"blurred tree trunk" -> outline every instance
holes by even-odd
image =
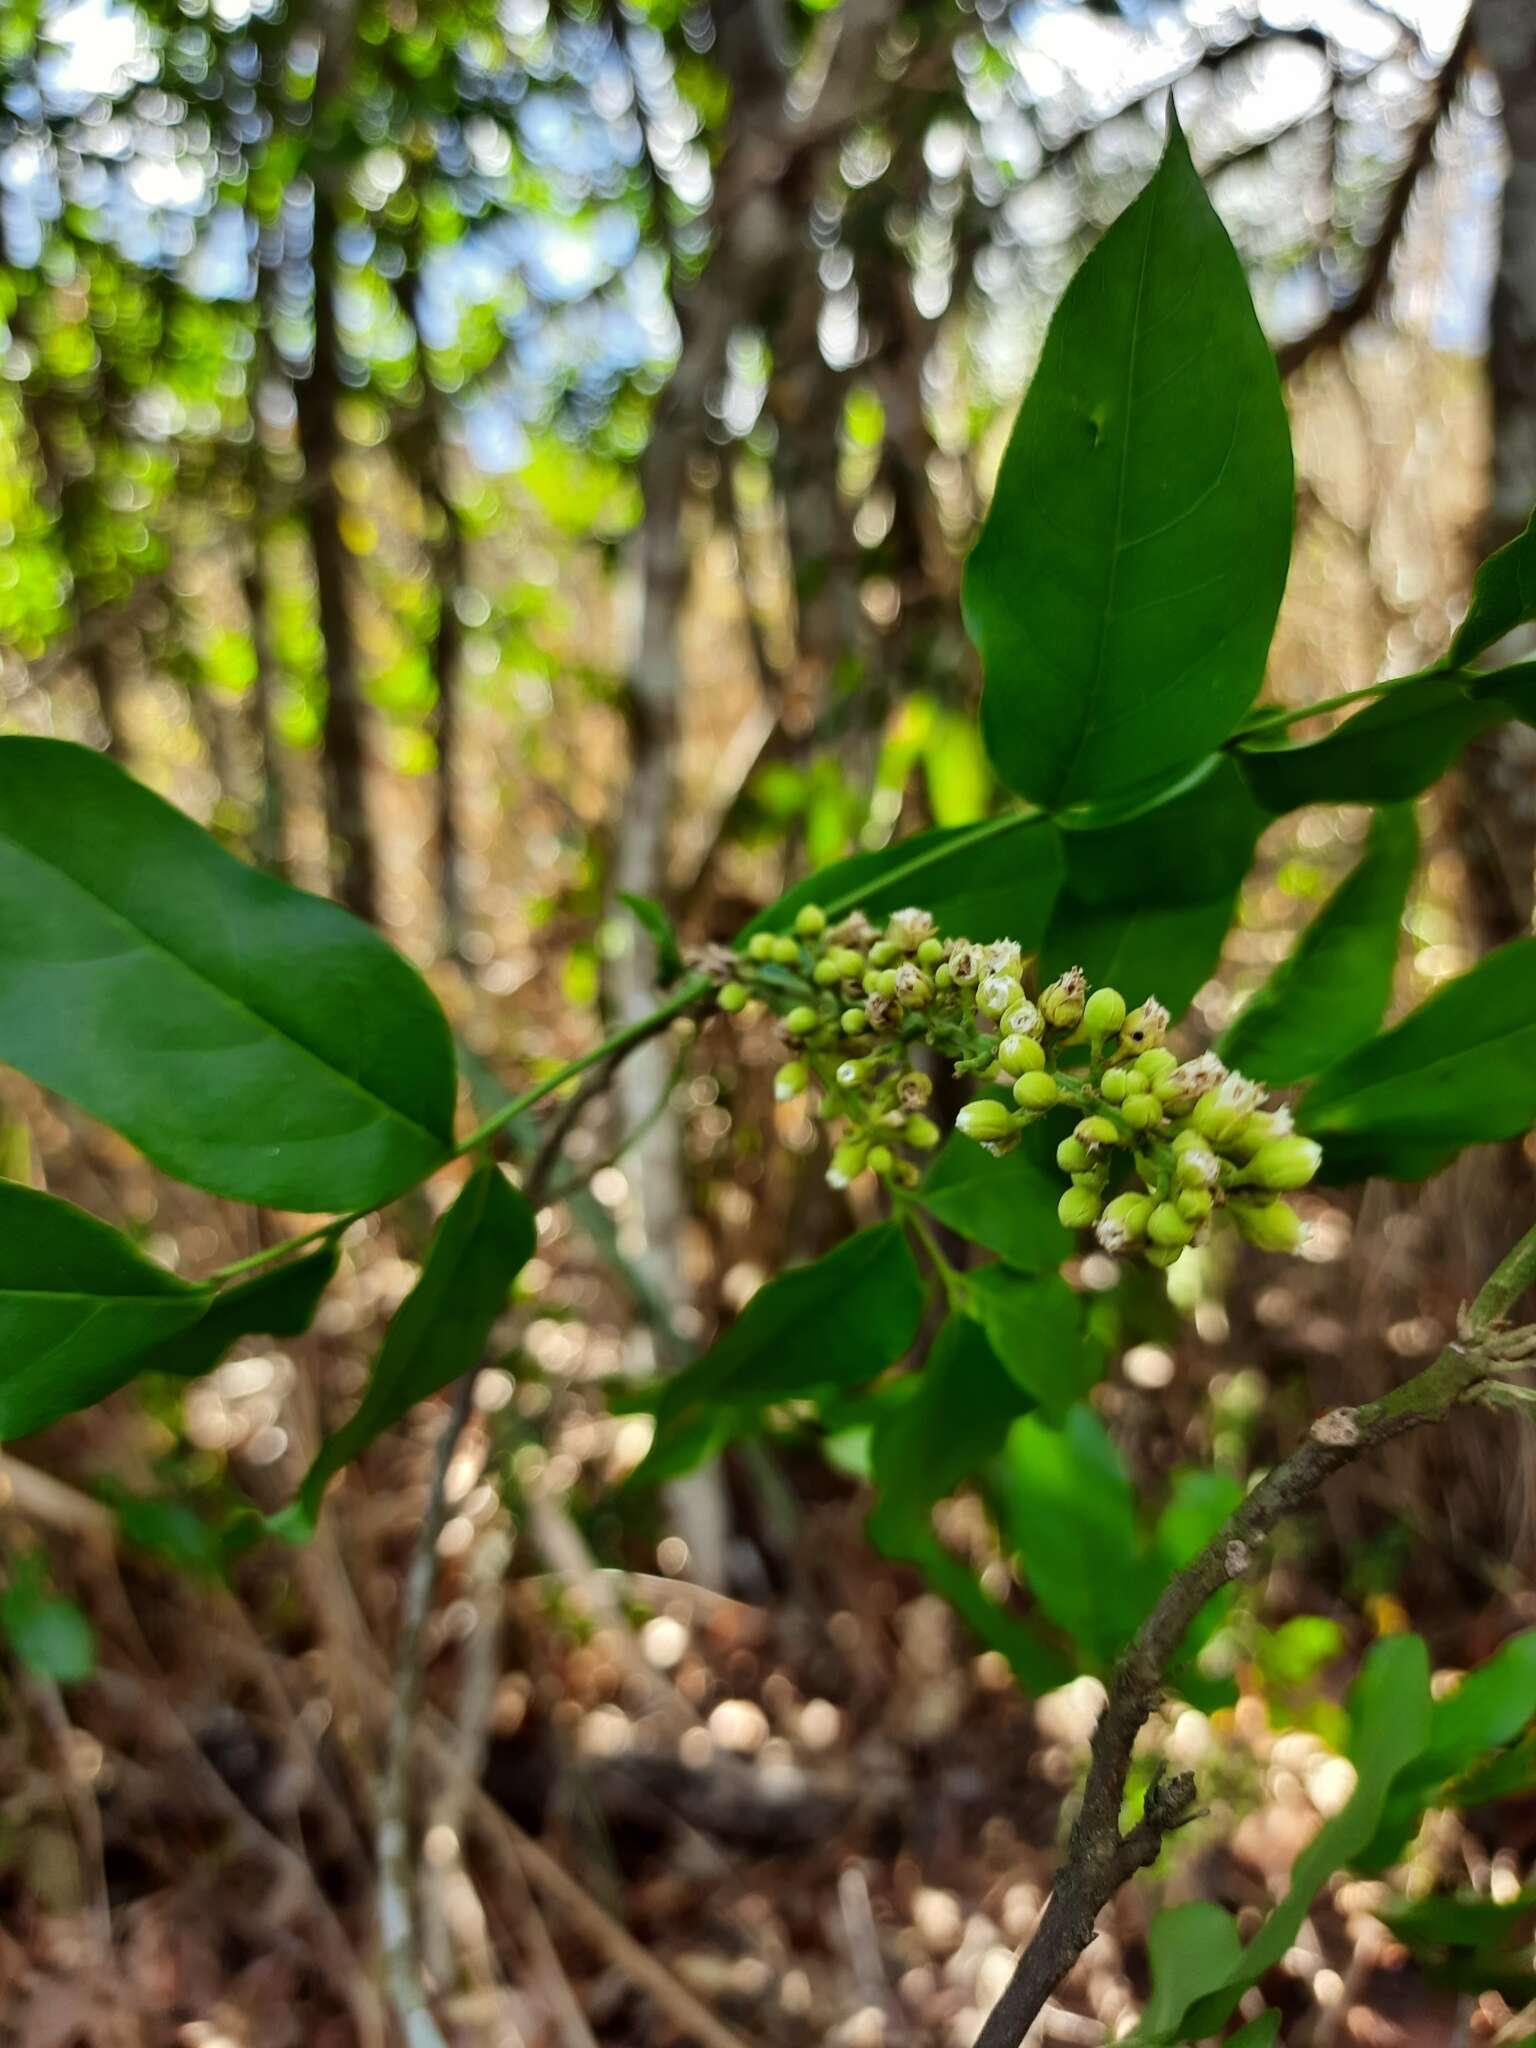
[[[314,284],[314,356],[309,375],[295,383],[298,435],[305,471],[307,513],[316,577],[320,629],[325,648],[327,693],[323,740],[325,792],[339,899],[358,915],[373,922],[378,908],[376,848],[367,809],[365,710],[359,679],[356,640],[348,602],[352,564],[341,533],[342,505],[335,471],[340,447],[337,411],[340,389],[334,295],[334,216],[324,190],[315,185],[312,269]]]
[[[265,526],[258,485],[258,501],[253,515],[249,556],[241,580],[254,658],[254,673],[251,694],[261,766],[261,796],[254,837],[254,852],[260,864],[278,875],[286,874],[285,820],[286,812],[282,743],[277,730],[274,696],[274,660],[268,623]]]
[[[1491,309],[1490,366],[1493,453],[1489,520],[1482,538],[1485,550],[1500,545],[1525,524],[1536,501],[1536,7],[1528,0],[1472,0],[1479,52],[1499,83],[1508,156],[1497,269]],[[1536,884],[1536,733],[1512,721],[1470,748],[1462,771],[1466,797],[1455,823],[1470,878],[1471,911],[1482,946],[1501,944],[1530,930]]]

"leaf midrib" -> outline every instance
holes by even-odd
[[[0,831],[0,839],[31,865],[56,878],[91,903],[110,922],[119,926],[150,952],[162,958],[231,1011],[263,1028],[341,1086],[384,1112],[387,1118],[426,1140],[446,1158],[448,1142],[351,1075],[346,1074],[280,1024],[222,986],[53,859],[43,858],[12,833]]]

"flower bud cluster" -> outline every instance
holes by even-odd
[[[1164,1044],[1170,1014],[1153,996],[1132,1007],[1113,987],[1092,988],[1078,967],[1029,994],[1023,949],[1013,940],[940,939],[932,915],[918,907],[896,912],[881,929],[858,911],[833,924],[819,906],[801,907],[790,933],[752,935],[716,996],[721,1009],[733,1014],[759,999],[775,1013],[793,1052],[774,1079],[780,1101],[819,1087],[822,1115],[843,1124],[827,1178],[842,1187],[867,1169],[897,1188],[913,1187],[942,1132],[927,1113],[933,1082],[910,1056],[921,1045],[951,1062],[956,1075],[1003,1088],[968,1102],[955,1118],[957,1131],[1001,1155],[1018,1143],[1022,1130],[1052,1111],[1071,1110],[1075,1123],[1056,1148],[1056,1161],[1067,1180],[1058,1211],[1068,1228],[1092,1229],[1104,1250],[1168,1267],[1224,1218],[1250,1242],[1273,1252],[1299,1249],[1305,1226],[1282,1196],[1309,1183],[1321,1162],[1318,1145],[1293,1133],[1288,1109],[1266,1106],[1266,1092],[1207,1052],[1181,1063]]]

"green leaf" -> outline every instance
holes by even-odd
[[[656,950],[656,985],[663,989],[679,978],[684,970],[684,962],[675,926],[663,907],[651,898],[627,892],[619,892],[618,898],[630,911],[654,943]]]
[[[69,1204],[10,1182],[0,1182],[0,1441],[24,1436],[99,1400],[135,1375],[147,1350],[199,1321],[213,1298],[211,1289],[192,1287],[141,1256],[123,1236]]]
[[[18,1661],[35,1676],[59,1684],[78,1683],[92,1676],[96,1663],[96,1637],[89,1620],[74,1602],[45,1593],[37,1572],[21,1571],[0,1596],[0,1630]]]
[[[779,1274],[756,1292],[737,1318],[703,1357],[661,1384],[655,1395],[657,1430],[651,1447],[633,1478],[649,1484],[689,1467],[673,1463],[680,1443],[689,1446],[689,1464],[696,1464],[750,1424],[753,1413],[776,1402],[808,1396],[828,1387],[845,1390],[864,1384],[904,1355],[915,1339],[927,1294],[901,1227],[888,1222],[857,1233],[822,1258]]]
[[[1477,571],[1468,611],[1452,640],[1445,659],[1447,666],[1464,665],[1522,624],[1536,617],[1536,513],[1524,531],[1488,558]]]
[[[1060,303],[1004,458],[990,514],[966,569],[963,607],[987,675],[981,715],[988,751],[1005,783],[1054,809],[1148,787],[1221,744],[1257,693],[1287,571],[1292,519],[1292,468],[1285,410],[1271,352],[1254,314],[1240,263],[1203,189],[1173,118],[1166,150],[1152,181],[1087,258]]]
[[[1011,1429],[996,1476],[1004,1528],[1043,1611],[1072,1637],[1098,1666],[1107,1667],[1135,1630],[1162,1581],[1162,1568],[1149,1558],[1138,1523],[1134,1495],[1118,1455],[1100,1421],[1085,1404],[1073,1408],[1061,1428],[1053,1428],[1039,1415],[1028,1415]]]
[[[1251,794],[1235,761],[1219,754],[1199,764],[1174,792],[1104,824],[1062,820],[1067,889],[1082,903],[1097,907],[1195,906],[1230,899],[1249,868],[1257,838],[1269,820]]]
[[[1226,2048],[1272,2048],[1278,2037],[1282,2016],[1277,2010],[1268,2010],[1246,2024],[1227,2039]]]
[[[1408,801],[1435,783],[1472,739],[1510,715],[1531,720],[1536,689],[1536,664],[1526,663],[1483,674],[1439,669],[1395,682],[1389,692],[1318,740],[1296,744],[1254,740],[1233,749],[1233,756],[1258,801],[1275,816],[1313,802],[1391,804]]]
[[[1053,910],[1040,953],[1040,977],[1046,981],[1074,964],[1082,967],[1093,984],[1114,986],[1133,1004],[1153,994],[1165,1004],[1176,1022],[1217,968],[1235,909],[1235,891],[1209,903],[1169,907],[1144,903],[1139,907],[1089,904],[1064,888]]]
[[[859,853],[820,870],[795,886],[742,930],[738,944],[758,930],[787,930],[803,903],[817,902],[835,918],[861,907],[877,920],[913,904],[931,910],[943,934],[987,940],[1013,936],[1027,952],[1037,949],[1061,878],[1062,858],[1058,836],[1048,821],[1037,815],[1014,813],[973,826],[925,831],[877,852]]]
[[[1398,1939],[1416,1950],[1435,1948],[1490,1949],[1504,1944],[1536,1906],[1536,1890],[1524,1889],[1512,1899],[1498,1902],[1486,1895],[1467,1892],[1397,1900],[1376,1910],[1377,1915]]]
[[[1243,1073],[1276,1087],[1308,1079],[1362,1043],[1376,1028],[1390,996],[1397,959],[1403,907],[1417,863],[1418,837],[1412,810],[1402,806],[1377,813],[1362,859],[1301,935],[1291,952],[1242,1010],[1217,1045],[1223,1059]]]
[[[1347,1805],[1321,1828],[1296,1860],[1288,1893],[1217,1983],[1181,2000],[1172,1997],[1159,2013],[1155,2031],[1144,2020],[1134,2039],[1146,2045],[1198,2040],[1218,2031],[1231,2015],[1247,1987],[1258,1982],[1291,1947],[1323,1883],[1336,1870],[1351,1864],[1374,1836],[1393,1782],[1423,1751],[1430,1734],[1429,1662],[1422,1639],[1404,1634],[1381,1641],[1370,1652],[1352,1696],[1352,1756],[1357,1772],[1356,1788]]]
[[[969,1311],[982,1326],[991,1347],[1004,1368],[1053,1419],[1062,1421],[1096,1381],[1102,1370],[1102,1354],[1085,1339],[1082,1298],[1056,1273],[1023,1274],[999,1261],[965,1275],[965,1294]]]
[[[1151,1990],[1137,2033],[1149,2040],[1164,2038],[1193,2000],[1217,1988],[1241,1963],[1241,1944],[1236,1923],[1228,1912],[1211,1902],[1198,1900],[1158,1912],[1146,1933]]]
[[[910,1533],[914,1526],[926,1530],[928,1509],[995,1457],[1012,1423],[1033,1405],[1032,1399],[1000,1363],[980,1325],[968,1316],[953,1313],[939,1329],[912,1396],[883,1417],[875,1428],[871,1451],[872,1476],[881,1496],[868,1525],[876,1543],[891,1556],[910,1556]]]
[[[1039,1145],[1028,1142],[1046,1128],[1041,1124],[1017,1148],[999,1159],[971,1140],[952,1133],[913,1197],[939,1223],[1000,1256],[1015,1268],[1027,1272],[1055,1270],[1072,1250],[1073,1237],[1059,1222],[1056,1211],[1063,1183],[1060,1174],[1046,1168]]]
[[[135,1370],[153,1370],[188,1379],[211,1371],[235,1341],[249,1335],[296,1336],[307,1330],[338,1264],[338,1249],[328,1244],[271,1271],[264,1272],[212,1296],[206,1312],[196,1324],[142,1355]]]
[[[1536,940],[1524,938],[1493,953],[1444,988],[1392,1030],[1374,1038],[1326,1070],[1300,1103],[1299,1127],[1326,1145],[1325,1177],[1336,1183],[1378,1174],[1401,1179],[1424,1178],[1469,1144],[1517,1136],[1536,1122]]]
[[[373,932],[335,905],[297,891],[237,861],[191,821],[91,750],[43,738],[0,738],[0,1057],[119,1130],[165,1170],[221,1196],[289,1209],[341,1211],[378,1205],[437,1168],[451,1149],[455,1083],[448,1024],[421,978]]]
[[[1325,1666],[1343,1653],[1344,1633],[1338,1622],[1323,1616],[1301,1615],[1294,1617],[1273,1631],[1261,1631],[1256,1648],[1256,1661],[1266,1684],[1280,1689],[1304,1685],[1317,1676]]]
[[[314,1525],[328,1480],[416,1404],[476,1367],[515,1278],[533,1251],[536,1238],[534,1211],[496,1165],[487,1162],[469,1178],[436,1230],[418,1281],[389,1325],[364,1398],[348,1422],[325,1441],[302,1482],[296,1502],[278,1521],[281,1533],[293,1536]]]

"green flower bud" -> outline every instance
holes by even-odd
[[[867,956],[870,965],[877,968],[884,968],[892,965],[902,956],[900,947],[887,938],[877,941],[869,947]]]
[[[1321,1147],[1312,1140],[1297,1136],[1287,1136],[1269,1140],[1258,1148],[1244,1170],[1243,1178],[1251,1184],[1274,1191],[1294,1190],[1306,1186],[1315,1175],[1322,1158]]]
[[[916,957],[919,965],[932,970],[944,961],[946,949],[942,941],[934,937],[928,937],[921,942],[917,949]]]
[[[892,1183],[900,1187],[909,1189],[917,1186],[921,1177],[920,1170],[915,1162],[897,1157],[888,1177]]]
[[[1208,1051],[1192,1059],[1174,1067],[1155,1081],[1155,1092],[1173,1117],[1186,1116],[1202,1096],[1220,1085],[1227,1073],[1224,1063],[1213,1053]]]
[[[940,964],[935,970],[934,977],[936,989],[942,992],[947,991],[954,987],[954,978],[950,967],[946,964]]]
[[[1072,967],[1043,990],[1039,998],[1038,1007],[1046,1025],[1053,1029],[1074,1030],[1082,1020],[1087,996],[1087,979],[1080,967]]]
[[[941,1133],[938,1126],[927,1115],[909,1115],[903,1126],[902,1134],[905,1141],[917,1149],[926,1151],[934,1149],[940,1141]]]
[[[1290,1109],[1283,1106],[1273,1111],[1256,1110],[1242,1120],[1224,1143],[1224,1149],[1235,1159],[1248,1160],[1263,1146],[1272,1140],[1287,1138],[1293,1135],[1294,1127]]]
[[[963,1136],[982,1143],[997,1143],[1011,1136],[1017,1128],[1017,1121],[1013,1113],[1004,1105],[993,1100],[984,1098],[965,1103],[956,1116],[956,1128]]]
[[[771,959],[777,964],[788,966],[799,962],[801,955],[801,949],[797,941],[789,935],[783,935],[774,939],[772,943]]]
[[[1155,1204],[1147,1223],[1147,1235],[1152,1244],[1167,1247],[1182,1247],[1191,1241],[1195,1233],[1196,1225],[1182,1214],[1174,1203],[1165,1201]]]
[[[1120,1033],[1119,1048],[1121,1055],[1132,1053],[1139,1055],[1145,1051],[1161,1049],[1170,1021],[1168,1009],[1150,996],[1145,1002],[1127,1015]]]
[[[1016,1076],[1041,1071],[1045,1065],[1045,1053],[1037,1040],[1020,1034],[1012,1034],[1001,1039],[998,1049],[998,1063],[1006,1074]]]
[[[775,944],[775,935],[767,932],[757,932],[749,939],[747,949],[749,958],[757,962],[766,962],[772,958]]]
[[[1096,1228],[1096,1236],[1102,1249],[1113,1254],[1123,1252],[1141,1243],[1146,1236],[1148,1221],[1155,1205],[1152,1197],[1129,1192],[1116,1196],[1107,1204]]]
[[[1220,1162],[1217,1156],[1205,1146],[1198,1133],[1185,1132],[1175,1139],[1175,1179],[1182,1188],[1208,1190],[1217,1186],[1220,1176]],[[1181,1143],[1185,1138],[1193,1142]]]
[[[1263,1085],[1248,1080],[1239,1073],[1229,1072],[1217,1086],[1196,1101],[1190,1113],[1190,1122],[1194,1129],[1218,1149],[1233,1134],[1264,1098]]]
[[[1176,1057],[1172,1052],[1161,1046],[1140,1054],[1135,1061],[1135,1070],[1154,1083],[1165,1075],[1171,1073],[1178,1064]]]
[[[868,1029],[868,1018],[865,1008],[853,1006],[843,1010],[840,1019],[840,1027],[846,1035],[855,1035]]]
[[[854,979],[861,975],[866,965],[865,954],[848,946],[827,956],[836,963],[839,979]]]
[[[1089,1189],[1101,1196],[1107,1177],[1107,1166],[1099,1165],[1090,1170],[1072,1174],[1071,1179],[1073,1187]]]
[[[804,938],[817,938],[825,932],[827,924],[826,912],[818,905],[808,902],[797,912],[794,924],[794,931]]]
[[[879,992],[882,979],[882,974],[881,970],[870,968],[861,976],[861,985],[865,993],[871,995]]]
[[[815,984],[824,988],[833,986],[843,977],[836,956],[829,954],[816,962],[812,971],[812,978]]]
[[[868,1152],[866,1164],[871,1171],[882,1177],[889,1173],[894,1162],[894,1156],[888,1147],[882,1144],[875,1144]]]
[[[1175,1266],[1183,1255],[1185,1246],[1174,1246],[1148,1245],[1144,1255],[1148,1264],[1161,1269],[1167,1269]]]
[[[774,1078],[774,1088],[775,1100],[783,1102],[792,1100],[802,1093],[808,1085],[811,1077],[810,1069],[805,1062],[795,1061],[781,1066],[776,1072]]]
[[[1059,1099],[1060,1093],[1056,1080],[1048,1073],[1039,1070],[1022,1073],[1013,1083],[1013,1099],[1020,1108],[1038,1113],[1050,1109]]]
[[[783,1020],[784,1030],[792,1036],[803,1037],[816,1030],[821,1021],[819,1013],[808,1005],[799,1005],[789,1011]]]
[[[1037,1006],[1026,997],[1014,1005],[1002,1019],[1002,1030],[1009,1035],[1018,1035],[1038,1039],[1042,1036],[1045,1026]]]
[[[1093,1156],[1086,1145],[1074,1137],[1067,1137],[1059,1143],[1055,1156],[1058,1167],[1064,1172],[1075,1173],[1083,1171],[1091,1166]]]
[[[716,1000],[719,1008],[728,1015],[740,1014],[750,999],[750,991],[741,983],[734,981],[727,981],[718,991]]]
[[[1214,1204],[1212,1194],[1206,1189],[1186,1186],[1179,1189],[1174,1198],[1176,1206],[1181,1214],[1193,1223],[1199,1224],[1211,1215]]]
[[[850,1091],[856,1090],[861,1087],[869,1071],[869,1063],[858,1059],[850,1059],[838,1064],[835,1077],[840,1087]]]
[[[887,925],[885,939],[903,953],[915,953],[924,942],[932,940],[936,931],[932,913],[920,908],[908,908],[893,913]]]
[[[919,1010],[928,1007],[934,996],[934,984],[928,975],[912,961],[906,961],[894,971],[893,986],[891,991],[906,1007]]]
[[[867,1141],[860,1139],[845,1139],[834,1150],[826,1177],[827,1183],[835,1188],[847,1187],[864,1169],[868,1161],[869,1147]]]
[[[1117,1106],[1124,1102],[1129,1092],[1127,1073],[1121,1069],[1112,1068],[1104,1073],[1099,1083],[1099,1092],[1105,1101],[1113,1106]]]
[[[1120,1135],[1115,1125],[1107,1118],[1097,1115],[1091,1115],[1078,1123],[1073,1134],[1080,1142],[1092,1150],[1120,1143]]]
[[[1110,1070],[1121,1074],[1124,1079],[1126,1098],[1139,1093],[1154,1093],[1153,1085],[1146,1075],[1142,1073],[1134,1066],[1117,1068]]]
[[[1110,987],[1096,989],[1086,1000],[1082,1017],[1082,1027],[1090,1040],[1100,1039],[1119,1032],[1126,1021],[1127,1011],[1124,998],[1118,991]]]
[[[978,985],[976,997],[976,1008],[985,1015],[994,1018],[1000,1018],[1016,1004],[1022,991],[1017,981],[1005,975],[989,974]]]
[[[1123,1102],[1120,1115],[1133,1131],[1144,1132],[1154,1129],[1162,1122],[1163,1113],[1161,1107],[1151,1093],[1142,1092],[1128,1095]]]
[[[1302,1221],[1288,1204],[1280,1200],[1263,1201],[1234,1198],[1227,1204],[1226,1213],[1246,1240],[1262,1250],[1283,1253],[1297,1252],[1305,1241],[1306,1230]]]
[[[1082,1229],[1094,1224],[1100,1216],[1101,1205],[1097,1194],[1087,1189],[1073,1187],[1065,1191],[1060,1198],[1057,1211],[1060,1222],[1069,1229]]]

